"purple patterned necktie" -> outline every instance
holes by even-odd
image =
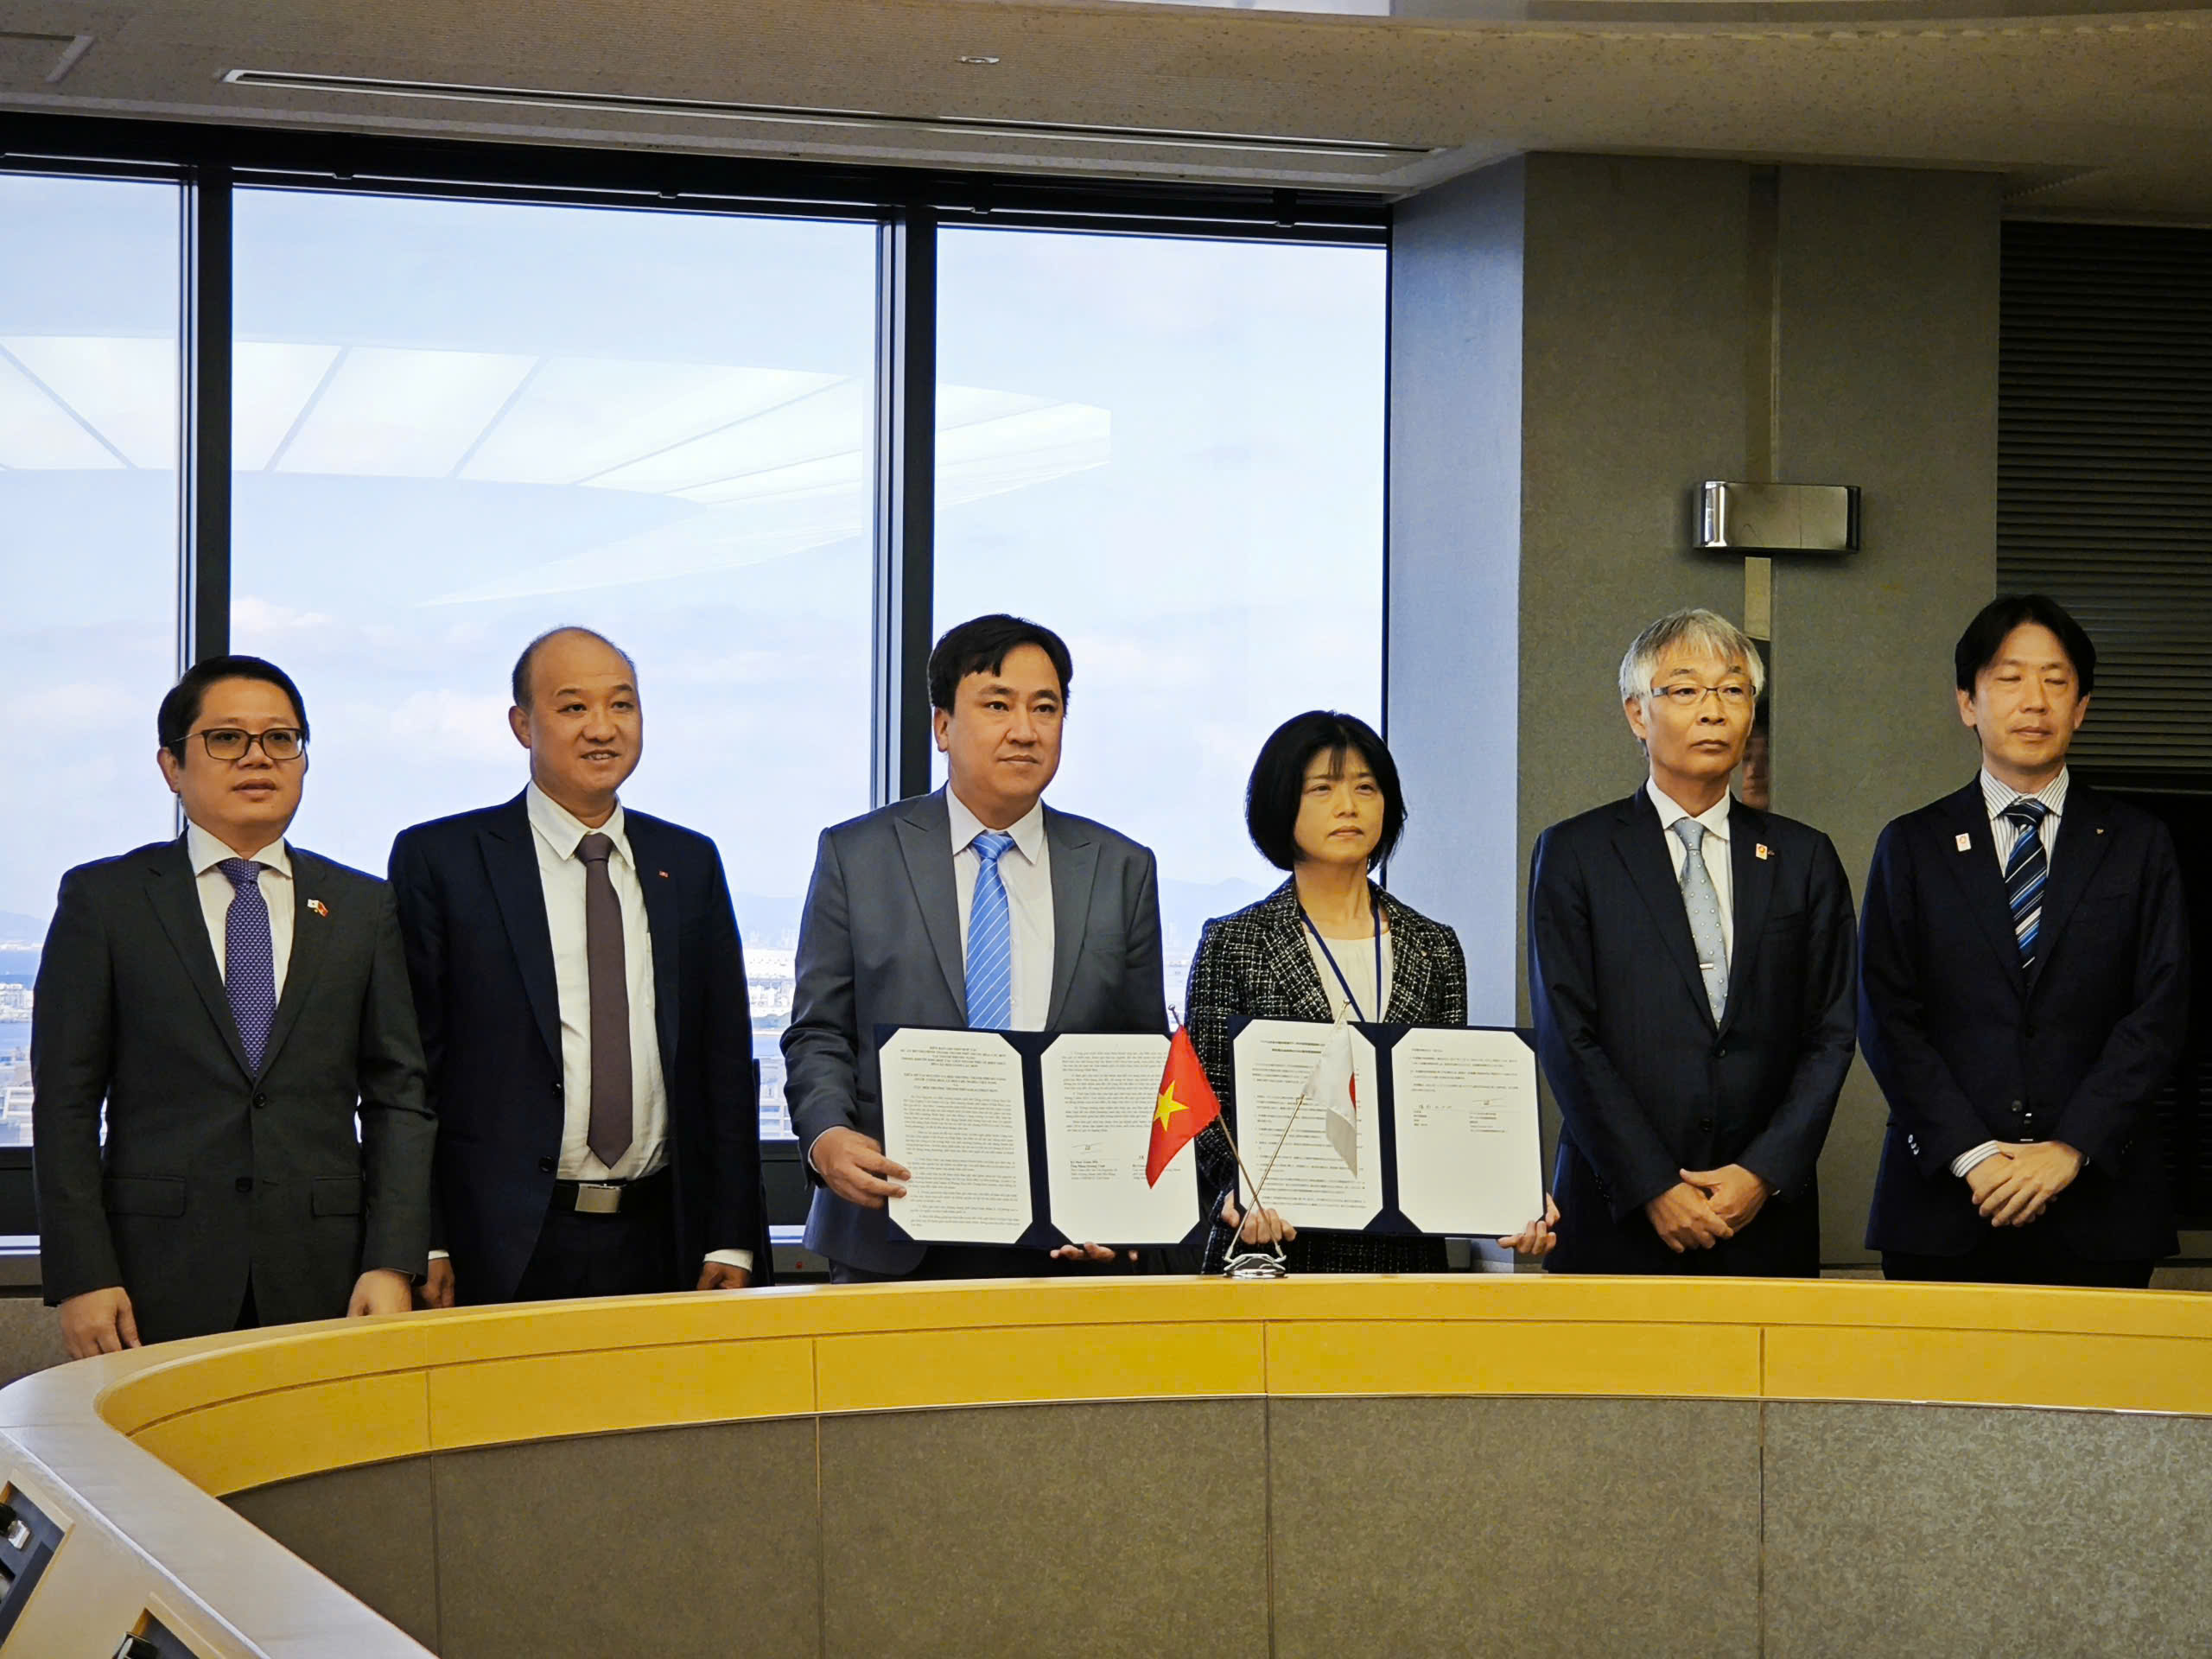
[[[226,993],[250,1069],[259,1073],[276,1007],[273,941],[269,912],[257,880],[264,866],[252,860],[235,858],[223,861],[218,867],[233,886],[234,894],[226,915],[225,972]]]

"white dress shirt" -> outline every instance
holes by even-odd
[[[1012,977],[1011,1021],[1014,1030],[1042,1031],[1049,1012],[1054,962],[1053,899],[1042,800],[1007,830],[1015,843],[1002,854],[997,864],[1009,907]],[[971,842],[988,829],[947,785],[945,797],[948,806],[963,969],[970,917],[980,860]]]
[[[1394,942],[1387,928],[1381,936],[1381,985],[1376,986],[1376,950],[1372,934],[1355,939],[1329,938],[1325,946],[1310,926],[1303,926],[1308,949],[1333,1020],[1344,1017],[1349,1001],[1351,1019],[1374,1023],[1382,1022],[1394,978]],[[1349,982],[1351,995],[1347,998],[1344,981]]]
[[[193,821],[187,820],[186,840],[196,888],[219,976],[226,973],[226,936],[228,912],[238,891],[218,866],[241,855]],[[281,838],[249,856],[264,866],[257,882],[268,910],[273,949],[274,992],[281,1002],[294,932],[296,902],[293,870],[285,843]]]
[[[551,938],[559,1014],[564,1122],[556,1173],[560,1179],[587,1182],[635,1180],[662,1170],[668,1162],[668,1103],[659,1049],[652,942],[640,878],[625,830],[625,812],[619,804],[607,822],[594,831],[531,783],[524,791]],[[631,1032],[632,1135],[630,1146],[610,1169],[588,1145],[591,1096],[590,993],[585,911],[586,868],[577,852],[582,838],[592,833],[605,834],[614,845],[606,868],[620,908]],[[750,1270],[753,1262],[750,1249],[710,1249],[705,1260]],[[749,1018],[749,1010],[717,1010],[720,1017]]]
[[[1688,853],[1681,837],[1674,834],[1673,824],[1693,816],[1707,831],[1700,844],[1701,855],[1716,894],[1723,936],[1723,946],[1732,964],[1734,954],[1732,868],[1729,844],[1730,795],[1724,791],[1718,802],[1704,812],[1694,815],[1662,791],[1653,779],[1647,783],[1647,791],[1656,810],[1673,868],[1679,886]]]
[[[2028,796],[1995,779],[1985,767],[1978,777],[1991,828],[1992,842],[2001,874],[2007,867],[2016,845],[2024,833],[2018,825],[2003,817],[2005,809],[2020,799],[2034,799],[2048,810],[2037,830],[2047,862],[2053,857],[2069,780],[2069,771],[2063,766],[2058,774],[2040,791]],[[1955,1176],[1963,1178],[1969,1171],[2002,1149],[2002,1143],[1992,1138],[1957,1157],[1950,1166]]]

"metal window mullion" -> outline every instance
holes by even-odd
[[[936,219],[933,209],[911,205],[891,210],[880,223],[878,243],[874,473],[874,728],[871,794],[875,805],[927,791],[931,785],[931,718],[925,672],[932,626],[937,315],[936,297]]]
[[[232,387],[232,177],[226,166],[209,164],[196,168],[182,188],[179,494],[180,579],[180,670],[230,647]]]

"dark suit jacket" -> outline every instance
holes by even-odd
[[[1797,822],[1733,803],[1729,814],[1733,937],[1728,995],[1719,1027],[1713,1020],[1680,888],[1655,806],[1642,788],[1632,797],[1550,827],[1535,848],[1528,906],[1530,990],[1542,1065],[1564,1117],[1554,1185],[1562,1216],[1552,1267],[1570,1272],[1701,1271],[1760,1274],[1815,1274],[1820,1263],[1816,1163],[1854,1049],[1853,918],[1848,883],[1828,837]],[[1653,1232],[1642,1206],[1679,1182],[1678,1171],[1732,1164],[1745,1166],[1775,1189],[1761,1213],[1741,1234],[1710,1251],[1675,1257]]]
[[[782,1038],[789,1108],[803,1151],[830,1128],[850,1127],[880,1141],[882,1134],[875,1034],[878,1025],[963,1027],[965,976],[947,804],[941,791],[893,804],[823,831],[800,926],[792,1018]],[[1046,809],[1046,824],[1053,900],[1054,962],[1046,1029],[1084,1033],[1164,1033],[1166,1023],[1154,859],[1149,850],[1102,824]],[[887,1211],[850,1205],[822,1186],[817,1181],[805,1234],[806,1245],[834,1262],[874,1273],[906,1274],[920,1265],[926,1247],[887,1236]]]
[[[1232,1131],[1235,1126],[1234,1068],[1229,1027],[1235,1016],[1330,1023],[1335,1015],[1308,947],[1294,879],[1251,906],[1206,923],[1190,971],[1185,1014],[1193,1045]],[[1452,929],[1433,922],[1378,888],[1371,889],[1388,925],[1392,953],[1390,995],[1380,1023],[1463,1027],[1468,1020],[1465,954]],[[1448,1265],[1442,1239],[1307,1230],[1285,1248],[1292,1272],[1442,1272]],[[1206,1215],[1217,1217],[1236,1182],[1236,1160],[1228,1137],[1217,1123],[1201,1133],[1196,1142]],[[1208,1230],[1204,1270],[1217,1271],[1225,1262],[1232,1234],[1219,1223]]]
[[[130,1294],[141,1338],[149,1342],[233,1329],[251,1283],[263,1324],[342,1317],[359,1272],[385,1268],[420,1277],[429,1242],[429,1173],[435,1126],[424,1100],[423,1063],[390,892],[380,880],[293,847],[296,912],[283,991],[258,1075],[247,1068],[182,838],[73,869],[64,877],[37,978],[33,1037],[35,1164],[46,1301],[120,1285]]]
[[[2144,1260],[2177,1248],[2152,1102],[2176,1067],[2188,1021],[2188,933],[2177,863],[2168,830],[2157,820],[2075,779],[2069,785],[2042,904],[2036,969],[2024,975],[1979,778],[1967,788],[1890,823],[1877,845],[1866,896],[1860,986],[1863,1048],[1891,1112],[1866,1236],[1870,1248],[1927,1255],[1962,1255],[1987,1230],[1951,1161],[1984,1141],[2061,1141],[2085,1154],[2084,1169],[2038,1222],[2086,1260]]]
[[[550,925],[524,794],[506,803],[410,828],[395,841],[390,866],[429,1069],[429,1098],[438,1115],[436,1245],[452,1255],[458,1300],[480,1304],[512,1300],[549,1210],[564,1122],[559,1011]],[[731,897],[716,848],[707,836],[625,807],[625,830],[639,868],[652,949],[656,1014],[667,1101],[676,1211],[668,1286],[689,1289],[710,1249],[752,1249],[758,1279],[770,1268],[760,1180],[758,1113],[747,987]]]

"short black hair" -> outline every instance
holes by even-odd
[[[1407,815],[1397,769],[1381,736],[1363,721],[1339,711],[1315,710],[1296,715],[1279,727],[1264,742],[1247,785],[1246,819],[1250,837],[1261,854],[1280,869],[1292,870],[1300,857],[1294,830],[1302,799],[1306,769],[1317,753],[1357,752],[1373,772],[1384,797],[1384,812],[1381,836],[1369,860],[1370,868],[1388,858],[1402,834]]]
[[[1005,613],[995,613],[967,620],[948,630],[938,641],[930,656],[926,673],[932,708],[951,712],[958,683],[970,674],[1000,672],[1009,652],[1025,645],[1036,645],[1048,656],[1058,678],[1063,703],[1068,699],[1071,684],[1071,660],[1066,643],[1053,631],[1031,620]]]
[[[511,692],[514,706],[526,710],[530,708],[530,677],[534,658],[540,647],[556,636],[575,632],[598,641],[621,658],[629,669],[633,684],[637,676],[636,664],[628,653],[597,631],[577,625],[561,625],[540,633],[527,644],[515,662],[511,677]]]
[[[2057,601],[2042,594],[2000,595],[1979,612],[1959,639],[1954,655],[1958,690],[1972,696],[1979,674],[1993,664],[2009,633],[2024,624],[2044,626],[2056,637],[2075,670],[2082,696],[2088,696],[2094,690],[2097,652],[2087,632]]]
[[[309,734],[303,700],[293,679],[279,667],[264,658],[246,655],[222,655],[202,659],[189,669],[163,698],[157,713],[157,737],[160,744],[182,760],[188,737],[202,712],[207,690],[221,680],[235,678],[263,682],[280,689],[289,700],[303,740]]]

